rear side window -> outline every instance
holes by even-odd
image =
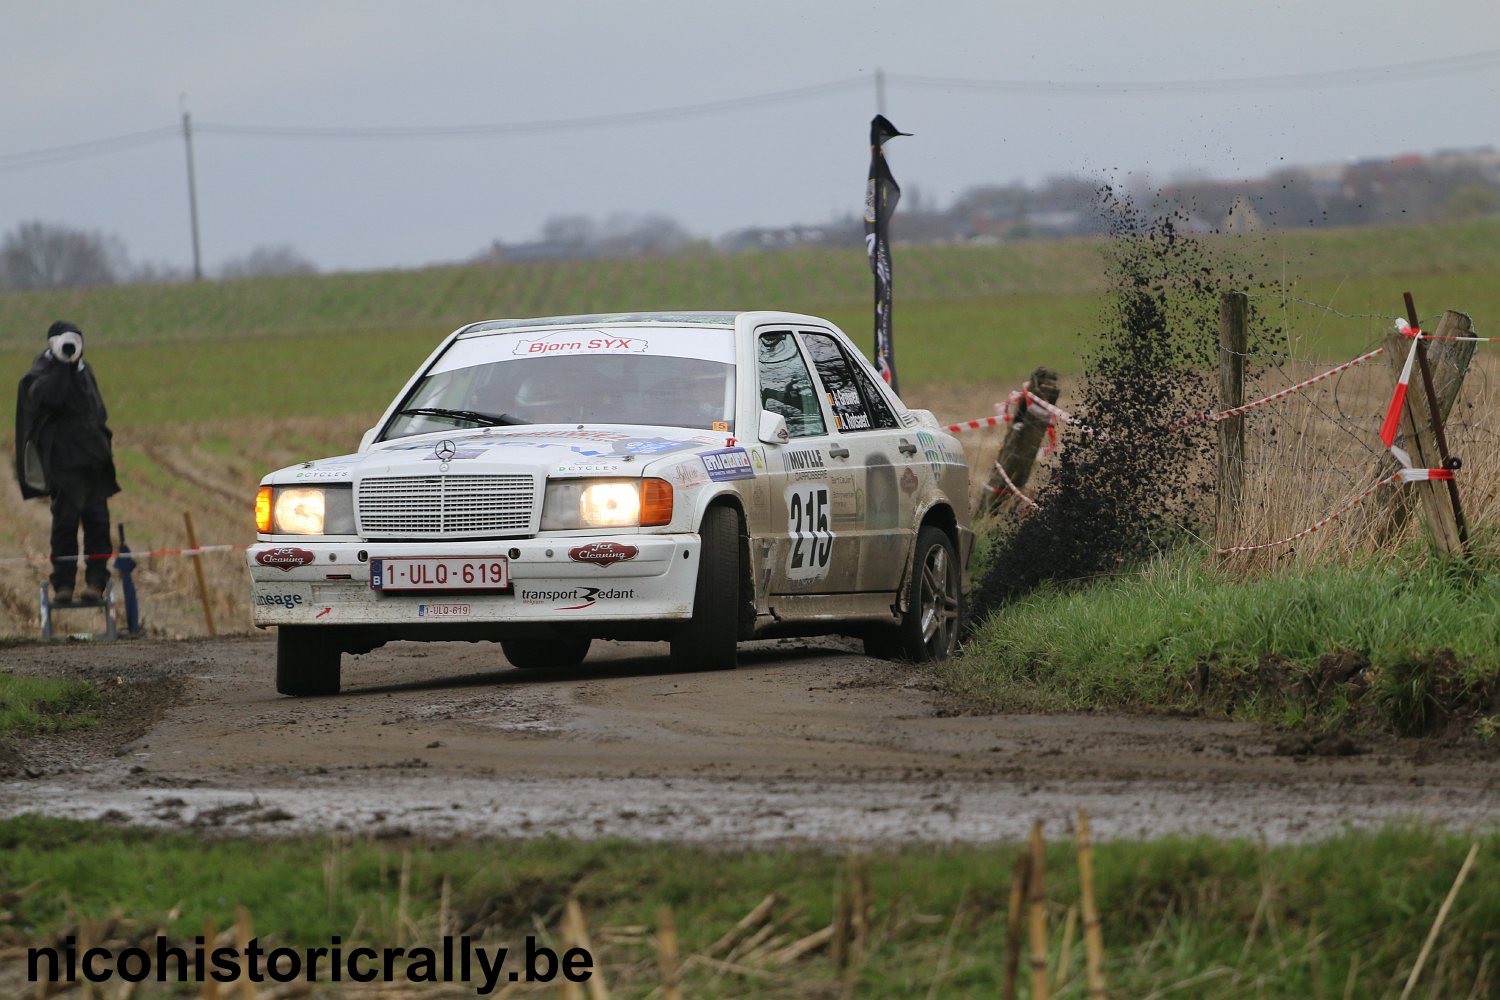
[[[762,408],[785,417],[788,433],[791,438],[823,435],[826,430],[811,374],[798,348],[796,339],[788,330],[761,334],[758,340],[758,373]]]
[[[879,428],[893,428],[899,425],[889,407],[832,336],[819,333],[804,333],[803,338],[824,386],[838,429],[842,431],[858,431]]]

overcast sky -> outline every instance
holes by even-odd
[[[181,94],[198,124],[425,127],[604,115],[728,99],[861,77],[865,82],[800,100],[708,115],[585,130],[444,139],[288,140],[201,133],[195,142],[203,250],[208,269],[259,244],[289,242],[326,269],[407,266],[466,257],[493,241],[527,240],[554,213],[667,212],[697,234],[714,235],[745,225],[819,221],[860,209],[876,66],[890,74],[1058,82],[1212,79],[1362,68],[1500,48],[1500,6],[1491,0],[1298,0],[1270,3],[1207,0],[875,3],[868,0],[437,2],[26,2],[7,0],[0,54],[0,232],[33,218],[119,234],[135,258],[187,265],[191,259],[182,140],[166,139],[55,165],[6,170],[4,156],[177,124]],[[890,82],[886,112],[910,137],[888,149],[902,187],[944,205],[968,186],[1064,173],[1256,176],[1278,165],[1500,143],[1500,68],[1472,73],[1342,87],[1090,95],[975,92]]]

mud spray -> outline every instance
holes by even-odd
[[[1192,414],[1211,408],[1217,384],[1219,292],[1246,288],[1255,281],[1182,229],[1182,214],[1150,215],[1107,186],[1100,188],[1098,207],[1108,224],[1107,264],[1111,293],[1098,341],[1085,360],[1082,399],[1075,412],[1095,433],[1065,425],[1058,460],[1049,479],[1036,496],[1038,507],[998,542],[976,595],[975,621],[1045,583],[1073,583],[1126,569],[1189,538],[1188,530],[1205,522],[1213,501],[1213,430],[1202,423],[1183,431],[1169,428]],[[1252,351],[1263,336],[1252,307]]]

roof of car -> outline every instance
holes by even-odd
[[[677,312],[647,312],[588,314],[520,319],[507,319],[478,322],[467,327],[461,332],[465,334],[548,327],[597,326],[621,324],[664,324],[711,327],[733,327],[739,312],[681,311]]]

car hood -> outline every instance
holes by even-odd
[[[676,428],[627,425],[596,425],[581,429],[575,425],[528,425],[466,430],[415,436],[374,445],[365,452],[314,460],[279,470],[263,478],[263,485],[347,483],[369,476],[420,476],[443,472],[455,474],[524,473],[553,478],[606,475],[638,476],[706,452],[733,447],[727,433]]]

